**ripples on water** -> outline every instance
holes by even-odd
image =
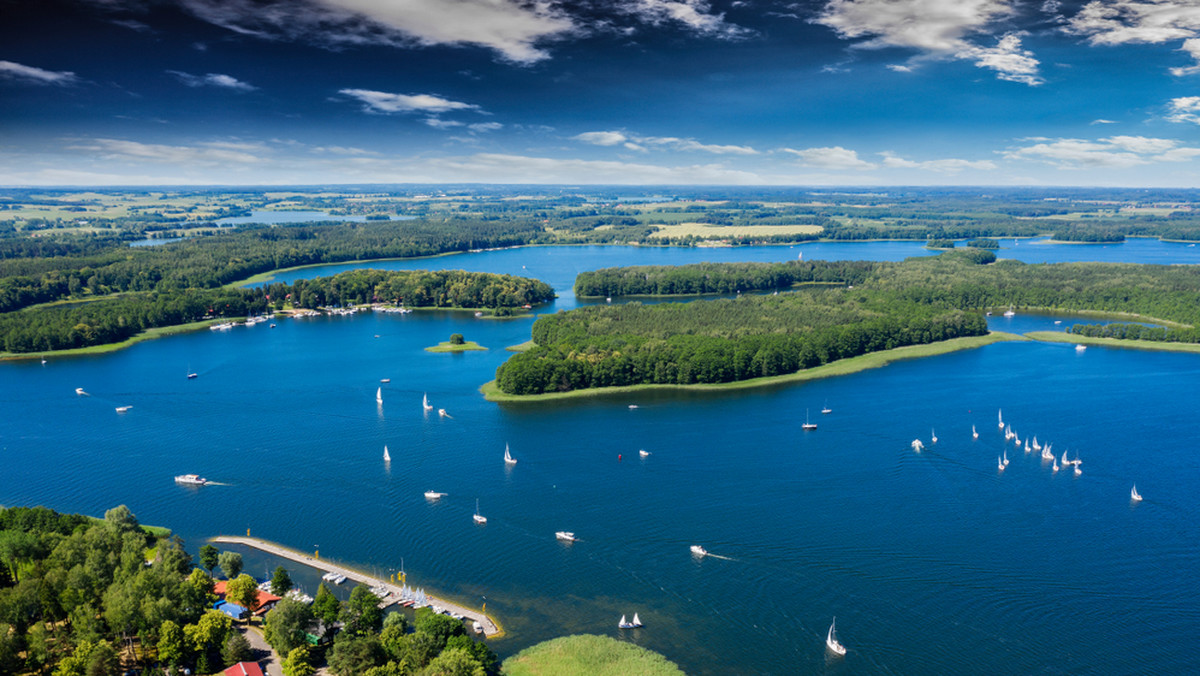
[[[493,611],[510,632],[492,646],[505,655],[540,640],[573,632],[609,633],[662,652],[692,673],[1188,673],[1200,669],[1195,649],[1200,621],[1191,578],[1198,562],[1196,393],[1200,356],[1012,342],[806,384],[732,393],[652,393],[528,406],[488,404],[475,390],[508,355],[502,348],[528,339],[530,320],[478,321],[465,314],[316,319],[172,337],[106,356],[0,364],[1,501],[97,514],[126,502],[144,522],[172,525],[194,552],[206,536],[245,532],[387,574],[405,566],[410,582]],[[1082,458],[1083,476],[1051,471],[1037,456],[1009,448],[1010,467],[998,474],[995,460],[1006,446],[995,424],[998,407],[1020,433]],[[479,267],[549,267],[564,306],[573,303],[562,282],[593,260],[549,249],[483,254]],[[441,356],[422,352],[455,331],[493,350]],[[849,655],[829,662],[822,641],[833,614]],[[226,485],[194,489],[175,485],[170,477],[193,471]],[[647,628],[620,634],[615,619],[637,611]],[[1042,328],[1053,319],[1019,316],[995,327]],[[594,265],[660,261],[662,253],[626,255]],[[247,570],[261,575],[276,563],[248,553]],[[421,412],[422,392],[454,419]],[[582,541],[569,545],[554,540],[556,530],[574,530]],[[300,570],[293,575],[313,592],[319,576]],[[1135,480],[1147,500],[1132,506],[1127,493]],[[715,557],[691,557],[689,545],[702,543]],[[520,463],[507,468],[501,459],[507,442]],[[808,409],[819,430],[799,431]],[[436,503],[422,498],[426,489],[449,493]],[[488,524],[472,524],[476,498]],[[778,260],[794,257],[786,248],[767,248]],[[914,437],[927,443],[919,455],[908,446]],[[382,407],[373,399],[384,377]]]

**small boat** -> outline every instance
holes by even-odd
[[[1013,317],[1016,314],[1011,305],[1010,308],[1006,311],[1003,314],[1004,317],[1009,318]]]
[[[1054,323],[1056,325],[1060,325],[1062,322],[1062,320],[1055,320]]]
[[[651,454],[650,452],[643,449],[644,450],[639,450],[639,456],[643,458],[647,457]]]
[[[1028,454],[1031,450],[1031,446],[1029,440],[1030,439],[1026,439],[1024,445],[1024,452]]]
[[[47,361],[43,356],[41,359],[41,364],[44,365],[48,362]]]
[[[1075,347],[1075,351],[1079,352],[1083,352],[1087,349],[1086,345],[1080,344],[1076,344]]]
[[[973,439],[978,439],[979,435],[976,429],[975,425],[972,425],[972,431]]]
[[[377,402],[382,403],[383,400],[382,395],[382,391],[381,387],[377,388],[376,399]]]
[[[936,431],[931,428],[931,443],[936,444],[938,440],[938,439],[936,435]]]
[[[1038,451],[1040,451],[1042,448],[1035,435],[1032,442],[1032,449]]]
[[[476,510],[473,519],[476,524],[486,524],[487,518],[480,515],[479,510],[479,503],[477,498]]]
[[[433,409],[432,405],[429,404],[427,394],[423,394],[423,408],[425,411],[429,411]]]
[[[692,545],[690,548],[691,553],[698,556],[703,557],[708,555],[707,550],[703,546],[697,545]]]
[[[815,423],[811,423],[809,419],[807,409],[806,412],[806,422],[802,425],[802,429],[806,431],[816,430],[819,426]]]
[[[75,388],[75,393],[80,396],[89,396],[87,392],[82,388]]]
[[[998,470],[1002,472],[1005,468],[1005,466],[1002,458],[998,456]]]
[[[573,532],[559,531],[554,534],[558,540],[562,540],[568,542],[574,542],[578,541],[578,539]]]
[[[386,384],[391,382],[391,379],[389,378],[384,378],[380,380],[380,382]]]
[[[337,577],[337,573],[331,572],[327,572],[322,576],[322,580],[327,581],[333,581]]]
[[[1055,474],[1056,473],[1060,470],[1060,467],[1056,459],[1053,460],[1052,470]]]
[[[333,579],[334,584],[339,585],[343,584],[347,578],[345,575],[338,574]]]
[[[1131,490],[1131,500],[1135,502],[1139,502],[1143,500],[1142,496],[1138,492],[1136,488],[1136,484],[1134,484]]]
[[[923,450],[924,446],[922,442],[918,439],[914,439],[911,445],[914,451],[919,452]]]
[[[424,494],[424,498],[432,500],[437,500],[447,495],[448,494],[440,492],[432,491],[426,491]]]
[[[827,634],[826,643],[827,649],[835,655],[842,656],[846,654],[846,649],[837,639],[835,629],[836,618],[834,618]]]
[[[1082,473],[1082,471],[1078,465],[1077,464],[1074,468],[1074,475],[1079,477]]]
[[[190,367],[186,375],[187,379],[194,379],[198,378],[198,374],[199,373],[190,371]]]
[[[385,462],[390,462],[390,455],[387,446],[385,445],[383,454],[383,458]]]
[[[440,408],[442,409],[438,409],[439,418],[440,417],[450,417],[445,408]]]
[[[631,629],[636,627],[632,622],[627,621],[625,615],[622,615],[620,620],[618,624],[618,629]]]
[[[1007,453],[1005,450],[1002,456],[1002,465],[1003,467],[1007,467],[1010,461],[1007,457]]]
[[[174,482],[181,484],[202,486],[208,483],[206,479],[196,474],[186,474],[184,475],[179,475],[174,477]]]
[[[480,634],[484,633],[484,628],[482,624],[477,621],[473,622],[473,628],[476,633]]]
[[[510,465],[517,464],[517,460],[511,456],[507,442],[504,457],[504,462]]]
[[[1067,457],[1067,451],[1064,451],[1061,458],[1061,464],[1064,466],[1071,464],[1068,460]]]
[[[636,611],[632,621],[633,628],[640,628],[644,626],[640,620]]]
[[[133,408],[132,406],[124,406],[116,407],[116,409],[115,409],[117,413],[124,413]]]
[[[828,407],[827,401],[821,410],[822,415],[832,414],[832,409]]]
[[[1005,427],[1005,425],[1002,418],[1002,411],[998,409],[998,425],[999,429],[1003,430]]]
[[[636,404],[631,404],[627,407],[631,410],[637,409],[640,407]]]

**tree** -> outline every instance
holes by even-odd
[[[257,596],[258,592],[256,579],[244,573],[234,579],[228,581],[226,585],[226,600],[253,611],[257,603]]]
[[[309,649],[307,644],[291,649],[282,660],[281,668],[284,676],[311,676],[315,673],[315,669],[310,663]]]
[[[378,634],[382,627],[382,611],[379,607],[380,599],[365,587],[360,585],[353,588],[349,600],[342,612],[341,619],[344,624],[344,631],[354,635],[364,636],[370,634]]]
[[[182,659],[184,655],[184,637],[182,628],[173,621],[167,620],[161,626],[159,630],[160,637],[157,646],[159,660],[168,665],[177,665]]]
[[[265,617],[264,638],[279,655],[286,655],[296,648],[305,645],[308,628],[315,619],[311,608],[295,599],[283,598]]]
[[[204,544],[199,551],[199,561],[202,567],[210,573],[218,564],[219,550],[211,544]]]
[[[188,624],[183,627],[185,639],[192,650],[203,655],[211,649],[219,647],[223,644],[232,628],[232,620],[228,615],[216,610],[208,610],[201,617],[196,624]]]
[[[226,551],[220,553],[218,557],[218,564],[225,575],[227,579],[234,579],[239,575],[243,567],[243,561],[240,553]]]
[[[279,565],[274,571],[271,582],[271,589],[272,593],[278,596],[282,596],[288,592],[293,587],[293,583],[286,569]]]
[[[325,583],[321,583],[318,589],[314,602],[312,606],[312,610],[316,617],[321,620],[327,629],[332,627],[337,621],[341,613],[341,603],[328,587]]]
[[[449,341],[451,345],[464,345],[465,341],[463,334],[459,333],[454,333],[450,335]]]
[[[372,636],[362,637],[356,636],[343,632],[338,635],[328,658],[329,669],[338,676],[356,676],[365,672],[372,667],[382,664],[386,659],[378,640]]]
[[[232,664],[253,659],[253,650],[249,642],[241,632],[233,631],[229,635],[225,642],[222,646],[221,653],[222,658],[225,664]]]
[[[21,648],[22,636],[14,631],[10,625],[0,623],[0,673],[16,674],[20,670],[21,662],[19,656]]]
[[[431,661],[422,673],[426,676],[486,676],[486,672],[483,666],[469,653],[465,650],[460,648],[454,648],[445,650]]]
[[[123,534],[129,532],[142,532],[139,524],[136,518],[126,505],[120,505],[105,512],[104,521],[119,533]]]
[[[448,640],[454,636],[465,635],[465,629],[461,621],[455,620],[451,617],[434,612],[428,608],[421,608],[416,613],[416,632],[428,635],[434,638],[439,649],[444,648]]]

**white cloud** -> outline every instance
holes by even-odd
[[[625,10],[649,24],[654,25],[670,22],[676,22],[698,33],[728,38],[742,37],[750,33],[747,29],[726,22],[723,14],[712,14],[710,3],[705,0],[634,0],[625,6]]]
[[[1006,151],[1002,154],[1008,159],[1041,161],[1061,169],[1122,169],[1159,162],[1175,162],[1188,161],[1200,155],[1200,148],[1181,147],[1178,140],[1133,136],[1113,136],[1095,140],[1034,138],[1031,145]]]
[[[477,123],[468,125],[468,128],[473,131],[482,133],[483,132],[496,131],[503,128],[503,124],[496,122],[486,122],[484,123]]]
[[[203,76],[199,76],[180,71],[168,70],[167,72],[173,75],[186,85],[192,87],[212,86],[240,91],[254,91],[257,87],[225,74],[210,73]]]
[[[185,7],[204,20],[242,34],[270,37],[281,36],[333,45],[356,44],[382,44],[398,46],[471,45],[493,50],[506,60],[526,64],[547,58],[547,54],[538,44],[572,34],[578,27],[556,4],[543,0],[181,0]]]
[[[793,154],[801,158],[801,162],[805,165],[829,169],[841,170],[850,169],[858,170],[875,169],[876,165],[861,159],[857,155],[856,151],[844,148],[840,146],[832,147],[818,147],[799,150],[784,147],[785,152]]]
[[[1090,123],[1091,125],[1104,124],[1116,124],[1116,121],[1101,118],[1097,118],[1099,119],[1094,120]]]
[[[198,164],[225,166],[231,164],[257,164],[263,161],[263,156],[269,149],[261,144],[217,141],[188,146],[145,143],[120,139],[96,138],[76,142],[72,149],[92,153],[103,159],[166,163],[179,165]]]
[[[429,94],[418,94],[408,95],[360,89],[341,89],[338,93],[360,100],[364,105],[364,111],[378,113],[418,113],[435,114],[458,110],[479,110],[479,106],[451,100]]]
[[[729,169],[718,165],[665,166],[624,162],[534,157],[506,154],[482,153],[466,157],[433,159],[428,162],[428,170],[435,180],[471,182],[536,183],[639,184],[667,184],[750,185],[764,183],[763,177],[754,173]]]
[[[1195,38],[1200,37],[1200,0],[1091,0],[1074,16],[1069,19],[1064,30],[1072,34],[1085,36],[1092,45],[1157,44],[1179,40],[1184,41],[1181,49],[1191,56],[1197,65],[1169,69],[1173,75],[1182,76],[1200,72],[1200,45]]]
[[[658,137],[634,135],[619,131],[597,131],[581,133],[571,139],[600,146],[615,146],[620,145],[630,150],[645,151],[648,147],[658,147],[681,151],[703,152],[722,155],[757,155],[759,151],[747,146],[704,144],[691,139],[672,137]]]
[[[913,68],[909,66],[905,65],[897,64],[890,64],[885,67],[896,72],[907,73],[913,72]]]
[[[1181,51],[1187,52],[1196,63],[1200,64],[1200,38],[1189,38],[1182,43]],[[1193,65],[1189,67],[1177,67],[1169,69],[1172,75],[1179,76],[1184,76],[1194,74],[1200,71],[1200,65]]]
[[[423,122],[428,126],[439,129],[448,129],[458,127],[465,126],[465,123],[449,120],[444,120],[435,117],[431,117],[424,120]]]
[[[823,11],[813,22],[833,28],[843,39],[870,38],[856,45],[860,48],[900,47],[917,50],[922,58],[971,60],[978,66],[996,71],[1001,79],[1036,85],[1042,81],[1037,74],[1039,63],[1030,51],[1021,49],[1020,37],[1013,33],[1005,34],[994,47],[983,47],[966,40],[969,35],[985,32],[989,25],[1014,13],[1012,0],[829,0]]]
[[[974,161],[950,158],[921,161],[914,161],[902,158],[890,152],[879,153],[883,158],[882,165],[887,168],[918,169],[947,174],[955,174],[965,170],[993,170],[997,168],[996,164],[988,160]]]
[[[1169,104],[1170,111],[1167,117],[1168,121],[1182,123],[1187,122],[1200,124],[1200,96],[1194,96],[1192,97],[1181,97],[1172,99]]]
[[[0,78],[13,79],[40,84],[46,84],[65,85],[75,83],[78,79],[73,72],[65,71],[51,71],[0,59]]]

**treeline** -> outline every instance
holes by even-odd
[[[1121,242],[1125,241],[1125,233],[1116,229],[1108,229],[1093,227],[1085,227],[1076,226],[1072,227],[1057,229],[1053,232],[1052,239],[1059,241],[1072,242],[1103,243]]]
[[[1171,328],[1130,323],[1112,323],[1103,325],[1087,324],[1076,324],[1069,328],[1068,332],[1078,335],[1103,338],[1110,338],[1122,340],[1140,340],[1162,342],[1193,343],[1200,343],[1200,331],[1196,328]]]
[[[201,320],[261,314],[288,305],[310,308],[380,302],[398,302],[411,307],[472,308],[512,309],[553,299],[553,289],[539,280],[498,274],[457,271],[398,271],[356,270],[314,280],[299,280],[291,285],[276,283],[264,288],[246,289],[225,288],[164,291],[112,296],[94,301],[47,306],[0,314],[0,345],[7,352],[24,353],[70,349],[121,342],[151,328],[175,326]]]
[[[741,291],[786,289],[800,283],[824,283],[853,284],[862,281],[878,267],[880,263],[861,261],[789,261],[774,263],[703,263],[675,266],[629,266],[581,272],[575,279],[574,292],[577,297],[593,297],[647,295],[730,294]]]
[[[848,294],[843,290],[815,290],[766,296],[645,306],[638,304],[584,308],[538,318],[533,329],[534,348],[511,358],[497,370],[496,381],[502,391],[512,394],[532,394],[624,385],[718,383],[785,374],[869,352],[987,333],[983,315],[908,303],[879,294]]]
[[[85,298],[132,291],[169,291],[214,288],[264,272],[302,265],[398,257],[412,257],[483,248],[504,247],[530,243],[543,234],[543,227],[530,219],[501,221],[467,220],[348,223],[282,227],[251,227],[226,234],[152,247],[130,248],[122,245],[105,251],[53,257],[39,256],[6,259],[0,279],[0,312],[9,312],[38,303],[67,298]]]

